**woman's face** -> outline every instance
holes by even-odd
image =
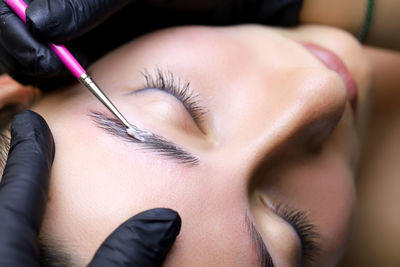
[[[312,262],[316,266],[333,266],[341,256],[349,233],[354,205],[354,179],[368,106],[370,68],[359,44],[346,33],[329,28],[306,26],[292,30],[276,29],[260,26],[246,25],[226,28],[188,27],[168,29],[142,37],[116,50],[93,65],[90,72],[99,85],[132,124],[155,134],[151,139],[141,143],[127,137],[102,105],[81,85],[48,96],[34,108],[49,122],[56,144],[56,155],[53,168],[49,200],[42,235],[61,246],[81,265],[87,263],[104,239],[126,219],[146,209],[164,207],[175,209],[182,217],[182,230],[166,261],[166,266],[258,266],[270,256],[276,266],[295,266]],[[340,57],[353,79],[345,71],[339,60],[326,49]],[[356,101],[353,91],[356,85],[358,97]]]

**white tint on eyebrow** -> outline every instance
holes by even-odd
[[[183,164],[187,166],[197,166],[199,163],[199,158],[170,141],[167,140],[160,136],[153,133],[144,137],[145,141],[143,142],[133,137],[128,134],[125,127],[118,119],[110,117],[103,113],[94,111],[90,111],[89,115],[93,120],[98,127],[104,130],[111,135],[123,138],[124,141],[135,143],[141,145],[146,149],[148,149],[168,158],[176,160],[179,163]],[[141,131],[139,127],[137,131]]]

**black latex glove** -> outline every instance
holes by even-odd
[[[43,218],[48,192],[50,171],[54,155],[54,142],[50,131],[45,121],[37,113],[27,111],[16,116],[12,124],[11,132],[12,136],[8,160],[0,186],[0,267],[12,267],[40,266],[39,253],[37,245],[37,239]],[[179,215],[170,209],[154,209],[139,214],[129,219],[109,236],[99,249],[89,265],[93,267],[105,266],[109,267],[118,266],[161,266],[168,252],[180,230],[181,223]]]
[[[156,7],[166,5],[167,7],[176,6],[180,10],[178,3],[187,6],[191,3],[214,2],[210,0],[141,1],[127,0],[24,0],[29,4],[26,13],[26,26],[2,0],[0,0],[0,68],[20,83],[40,86],[44,90],[51,89],[63,83],[68,79],[73,80],[72,76],[52,51],[47,47],[46,42],[64,44],[84,67],[110,50],[140,34],[155,28],[160,24],[166,26],[171,24],[174,19],[172,15],[168,20],[159,21]],[[105,23],[104,21],[122,8],[122,10]],[[193,9],[201,8],[202,4],[193,6]],[[95,31],[89,31],[95,27]],[[151,2],[154,6],[146,3]]]
[[[64,76],[73,78],[51,50],[43,43],[47,42],[64,43],[84,67],[112,49],[131,39],[147,32],[166,27],[187,24],[210,24],[215,25],[252,22],[267,24],[292,25],[297,22],[302,0],[151,0],[25,0],[29,5],[26,12],[28,25],[24,25],[2,0],[0,0],[0,68],[22,84],[31,84],[41,86],[43,90],[49,89],[66,80],[58,78]]]

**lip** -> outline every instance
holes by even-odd
[[[348,99],[354,112],[356,111],[357,101],[357,85],[353,77],[348,69],[340,57],[331,51],[325,48],[315,44],[307,42],[300,42],[305,48],[315,56],[323,63],[324,63],[326,67],[338,73],[343,80],[346,86]]]

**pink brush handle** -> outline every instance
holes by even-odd
[[[48,43],[48,46],[53,50],[63,63],[72,73],[75,77],[79,79],[82,75],[86,73],[84,69],[68,50],[65,46]],[[26,23],[26,16],[25,11],[28,5],[22,0],[4,0],[17,15],[21,18],[24,23]]]

